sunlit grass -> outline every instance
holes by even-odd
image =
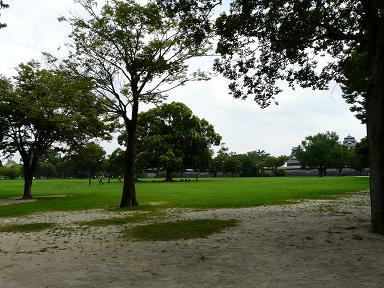
[[[271,178],[204,178],[197,181],[165,183],[148,180],[137,183],[136,187],[138,199],[140,206],[128,210],[153,212],[155,210],[163,208],[197,208],[201,209],[218,208],[245,207],[279,204],[306,199],[320,199],[331,198],[348,193],[367,190],[369,186],[368,178],[360,177],[285,177]],[[22,180],[0,180],[0,217],[20,216],[39,212],[58,211],[68,211],[100,208],[113,211],[120,210],[119,206],[122,188],[122,183],[114,182],[102,184],[94,183],[88,187],[88,180],[84,180],[35,180],[32,191],[37,201],[6,205],[2,205],[1,200],[16,197],[22,195],[23,184]]]

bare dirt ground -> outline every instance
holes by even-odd
[[[59,228],[42,232],[26,233],[0,233],[0,288],[36,287],[40,288],[93,287],[254,287],[384,287],[384,236],[369,233],[369,199],[366,192],[334,200],[324,200],[308,201],[298,204],[237,209],[221,209],[202,211],[183,210],[170,212],[174,219],[214,218],[241,220],[239,225],[207,238],[175,241],[147,242],[134,241],[121,237],[121,226],[96,227],[88,228],[78,225],[76,221],[116,216],[116,213],[94,210],[86,212],[50,213],[29,216],[23,219],[1,218],[0,224],[14,223],[54,222],[59,224]]]

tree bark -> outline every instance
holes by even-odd
[[[24,186],[23,199],[32,199],[32,185],[33,177],[29,172],[29,175],[25,174],[24,177]]]
[[[322,166],[321,165],[318,169],[318,175],[319,177],[323,177],[324,175],[325,168]]]
[[[138,100],[135,100],[132,107],[132,119],[125,119],[125,124],[127,132],[128,137],[127,141],[127,145],[125,153],[124,170],[124,181],[120,207],[124,207],[137,206],[138,204],[136,196],[135,183],[135,171],[136,149],[136,130],[137,126],[138,104]]]
[[[170,170],[166,170],[166,177],[165,182],[172,182],[173,181],[172,176],[172,171]]]
[[[24,156],[23,159],[24,184],[23,199],[32,199],[32,187],[34,171],[36,166],[37,160],[33,156],[31,160],[30,157]]]
[[[381,23],[377,36],[374,67],[373,72],[373,79],[368,93],[367,106],[367,131],[369,150],[370,185],[371,207],[371,211],[372,231],[375,233],[384,234],[384,151],[383,147],[384,139],[384,115],[384,55],[384,24]]]

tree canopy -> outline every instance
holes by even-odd
[[[351,162],[351,167],[356,170],[361,172],[366,168],[368,168],[369,164],[369,149],[367,139],[366,137],[362,139],[361,138],[360,142],[356,143],[356,145],[352,151]]]
[[[135,186],[136,134],[139,103],[157,103],[166,97],[166,92],[184,84],[189,81],[206,80],[208,75],[198,70],[189,69],[187,62],[193,58],[206,54],[210,46],[209,36],[204,29],[198,29],[205,21],[195,21],[193,25],[187,25],[181,7],[177,7],[170,3],[165,6],[150,0],[147,4],[141,5],[132,0],[124,1],[114,0],[108,2],[99,9],[94,1],[88,0],[78,1],[88,14],[87,18],[70,17],[66,19],[62,18],[72,25],[71,42],[72,52],[66,62],[68,68],[77,74],[84,75],[92,79],[96,86],[95,91],[109,112],[119,117],[123,121],[127,137],[126,144],[123,191],[120,206],[126,206],[137,205]],[[190,14],[190,20],[201,17],[207,17],[211,12],[208,4],[206,9],[200,5],[200,14]]]
[[[347,166],[348,160],[348,148],[339,143],[339,136],[334,132],[327,132],[325,133],[319,133],[315,135],[311,136],[307,136],[300,146],[296,149],[296,157],[300,162],[303,169],[318,169],[320,177],[326,176],[326,172],[327,168],[337,168],[341,169]]]
[[[246,153],[242,154],[238,154],[233,152],[228,152],[228,148],[223,145],[212,160],[211,167],[211,172],[216,178],[218,171],[222,172],[226,174],[230,174],[232,177],[236,176],[251,177],[256,176],[260,176],[263,167],[264,167],[263,163],[270,155],[263,150],[258,150],[250,151]]]
[[[220,144],[221,136],[214,131],[214,127],[205,120],[197,117],[192,112],[184,103],[173,102],[169,104],[164,104],[160,106],[139,114],[137,135],[138,137],[138,157],[145,167],[154,168],[163,168],[167,173],[166,179],[171,182],[171,173],[177,171],[188,168],[203,170],[209,168],[210,161],[212,156],[211,147]]]
[[[372,224],[374,232],[384,234],[384,153],[382,146],[384,139],[383,119],[384,103],[384,1],[349,0],[335,1],[331,0],[283,1],[279,0],[259,1],[233,0],[229,14],[222,14],[216,21],[217,32],[221,36],[216,50],[222,55],[222,59],[216,61],[215,68],[231,81],[229,88],[235,98],[245,98],[251,95],[262,108],[267,107],[281,90],[278,85],[283,80],[287,81],[292,88],[298,83],[301,87],[310,87],[314,89],[327,89],[329,81],[336,81],[342,85],[344,96],[348,103],[354,103],[353,110],[357,112],[360,119],[367,122],[367,129],[370,158],[370,183],[372,210]]]
[[[25,64],[20,64],[13,81],[4,78],[0,78],[0,149],[4,154],[11,155],[18,152],[22,158],[25,182],[24,189],[24,198],[32,198],[31,189],[33,176],[39,160],[49,148],[54,146],[63,149],[70,147],[77,147],[89,139],[95,137],[104,137],[108,136],[102,116],[104,111],[92,92],[92,85],[89,79],[70,76],[63,72],[41,69],[40,64],[32,61]]]
[[[231,81],[230,89],[235,98],[245,98],[251,95],[255,97],[255,101],[263,107],[268,106],[274,98],[281,90],[278,86],[280,80],[286,80],[293,88],[295,84],[316,89],[327,89],[329,81],[334,80],[347,84],[351,76],[357,76],[361,79],[360,75],[353,74],[347,64],[361,62],[356,59],[360,54],[355,50],[361,47],[363,42],[368,42],[364,19],[367,7],[360,0],[332,1],[319,1],[315,0],[303,1],[252,1],[234,0],[231,6],[230,15],[223,14],[216,21],[217,31],[221,38],[216,50],[223,55],[223,59],[216,61],[215,68]]]
[[[83,146],[73,151],[66,157],[67,167],[69,166],[72,173],[70,176],[74,177],[83,178],[95,178],[97,172],[102,170],[104,165],[105,157],[106,153],[102,147],[98,144],[94,142],[89,142]]]

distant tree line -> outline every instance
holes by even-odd
[[[296,149],[296,158],[300,163],[302,169],[317,169],[320,176],[327,176],[327,169],[337,169],[341,176],[343,168],[351,168],[361,173],[369,166],[368,155],[368,147],[367,138],[363,138],[355,147],[350,148],[340,143],[338,135],[334,132],[326,132],[306,137]],[[286,172],[282,167],[290,157],[285,155],[277,156],[272,156],[263,150],[256,150],[242,154],[238,154],[233,152],[228,152],[228,148],[223,145],[212,160],[210,171],[213,176],[222,175],[236,177],[275,176],[285,176]]]
[[[144,131],[152,131],[152,137],[141,135],[140,142],[147,142],[139,146],[138,159],[136,163],[136,176],[144,176],[148,171],[156,173],[160,177],[164,177],[166,181],[172,181],[172,176],[181,175],[187,169],[192,169],[197,172],[208,172],[213,177],[221,176],[238,177],[285,176],[286,172],[282,167],[290,157],[285,155],[273,156],[263,150],[256,150],[241,154],[230,151],[223,143],[215,155],[208,144],[204,146],[205,150],[189,150],[189,145],[174,138],[175,133],[170,131],[180,131],[179,137],[186,139],[192,130],[181,131],[183,125],[183,121],[177,121],[178,125],[174,126],[166,133],[157,130],[153,127]],[[34,178],[95,178],[103,175],[106,179],[116,179],[123,176],[124,156],[124,149],[118,148],[108,155],[101,145],[94,142],[90,142],[75,150],[65,153],[53,148],[48,149],[37,165]],[[341,175],[343,168],[349,168],[361,172],[368,167],[368,147],[366,138],[361,139],[354,148],[349,148],[340,143],[338,135],[334,132],[326,132],[306,137],[296,149],[296,158],[301,162],[301,169],[317,169],[320,176],[327,176],[327,169],[337,169]],[[23,165],[9,159],[3,166],[0,162],[0,177],[4,179],[14,179],[23,177]],[[188,107],[180,103],[171,103],[148,111],[140,113],[140,117],[146,117],[163,109],[171,109],[174,113],[180,108],[188,114],[190,119],[193,115]],[[213,139],[219,141],[220,137],[213,130]],[[161,137],[168,137],[169,141],[159,141]],[[171,119],[167,113],[167,117],[157,119]],[[173,111],[171,108],[178,107]],[[190,160],[195,158],[195,162]]]
[[[320,177],[322,176],[326,176],[328,168],[338,169],[340,176],[344,168],[351,168],[361,173],[363,170],[369,166],[368,147],[367,138],[364,138],[353,147],[349,148],[339,142],[339,136],[334,132],[326,132],[307,137],[303,140],[301,145],[297,147],[296,158],[300,161],[302,169],[317,169]]]
[[[248,152],[243,154],[239,154],[232,152],[228,152],[228,148],[223,145],[212,160],[211,168],[210,170],[212,175],[216,177],[219,174],[234,177],[242,177],[265,176],[265,167],[270,167],[274,176],[278,176],[280,172],[278,172],[278,167],[282,166],[288,159],[288,156],[272,156],[263,150],[257,150]]]
[[[47,151],[37,164],[33,177],[38,178],[93,178],[98,176],[113,177],[117,177],[122,175],[122,170],[123,162],[121,149],[117,149],[108,156],[99,144],[91,142],[70,153],[64,153],[51,148],[47,150]],[[13,160],[9,160],[2,166],[0,162],[0,178],[7,179],[16,179],[24,176],[24,169],[23,164],[18,164]]]
[[[173,173],[182,171],[188,168],[204,171],[209,169],[213,154],[211,146],[220,144],[221,136],[215,132],[213,126],[206,121],[195,116],[187,106],[181,103],[171,102],[138,114],[138,156],[135,162],[135,171],[136,177],[148,169],[158,172],[164,171],[166,181],[172,181]],[[36,141],[47,141],[49,135],[54,134],[50,137],[58,137],[62,132],[50,131],[45,138],[38,138],[29,136],[40,133],[37,124],[30,125],[32,131],[23,138],[24,145],[28,147],[30,152],[26,154],[36,158],[30,179],[37,178],[93,178],[99,176],[104,176],[109,179],[124,176],[125,151],[119,148],[108,155],[100,145],[94,142],[84,142],[79,145],[71,145],[69,150],[62,146],[51,146],[38,149],[31,147],[39,147]],[[12,140],[17,137],[11,133],[15,126],[18,130],[25,129],[25,125],[7,124],[10,122],[4,121],[9,132],[4,133],[2,145],[11,152],[19,150]],[[26,171],[30,171],[30,161],[22,158],[22,165],[18,165],[22,168],[24,179]],[[121,146],[127,146],[127,134],[123,131],[119,138]],[[44,113],[37,113],[35,121],[44,122],[41,118]],[[7,177],[4,172],[3,178],[14,178],[18,177]],[[15,165],[8,165],[10,169]]]

